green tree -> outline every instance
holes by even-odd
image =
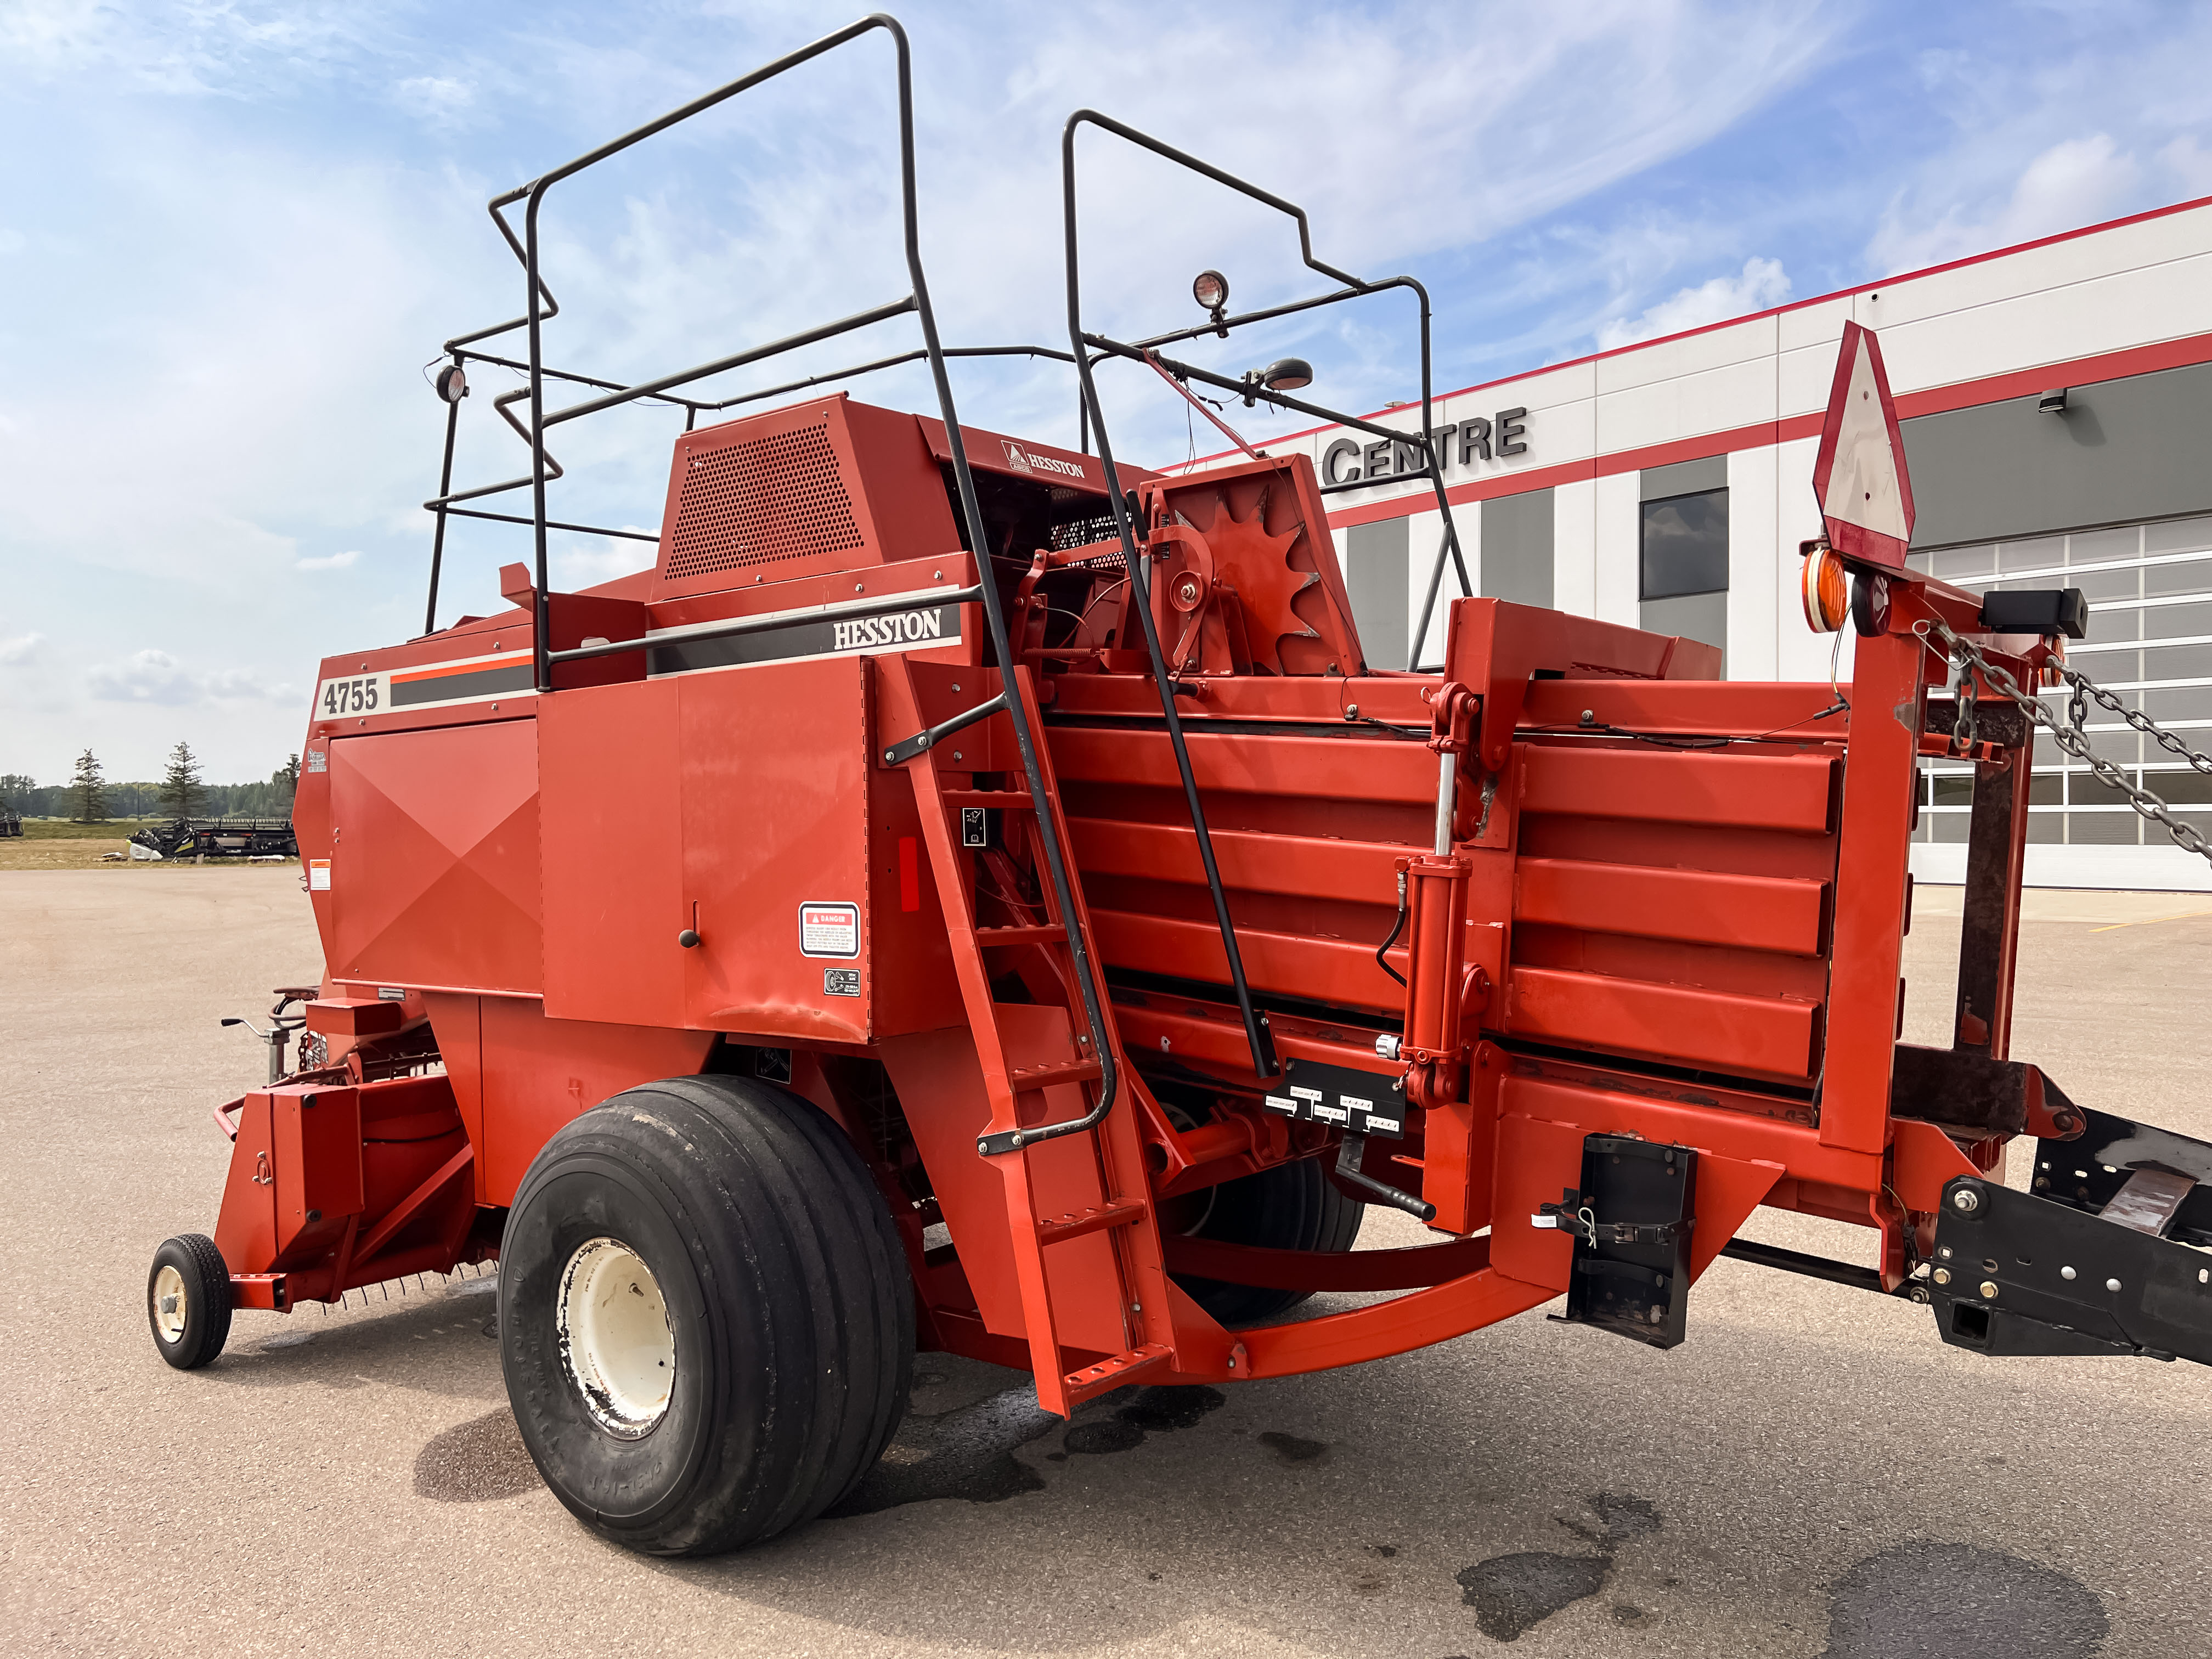
[[[282,814],[289,816],[293,807],[301,771],[301,757],[295,752],[290,756],[286,765],[276,769],[271,775],[270,781],[276,791],[278,810]]]
[[[69,787],[75,809],[74,817],[76,822],[91,823],[104,821],[109,817],[101,767],[88,748],[76,759]]]
[[[180,740],[171,751],[166,772],[160,786],[160,799],[165,811],[174,817],[188,819],[193,817],[206,792],[198,762],[186,743]]]
[[[0,775],[0,810],[12,809],[19,812],[28,812],[33,804],[31,799],[39,788],[33,777],[23,775]]]

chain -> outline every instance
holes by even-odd
[[[2062,666],[2061,672],[2073,689],[2069,711],[2069,721],[2077,730],[2083,726],[2087,714],[2087,698],[2093,698],[2105,708],[2120,716],[2130,726],[2153,738],[2170,753],[2186,762],[2199,773],[2212,775],[2212,757],[2191,750],[2174,735],[2159,728],[2147,715],[2125,707],[2115,694],[2096,684],[2072,666]]]
[[[2090,769],[2099,781],[2124,796],[2140,816],[2162,825],[2176,845],[2212,861],[2212,844],[2193,826],[2174,817],[2166,802],[2134,784],[2118,766],[2094,752],[2082,727],[2089,696],[2125,719],[2130,726],[2156,737],[2163,746],[2187,759],[2197,770],[2212,774],[2212,758],[2191,751],[2144,716],[2124,708],[2117,697],[2072,667],[2061,665],[2061,672],[2073,689],[2067,722],[2056,719],[2039,696],[2022,688],[2006,670],[1990,660],[1979,648],[1960,637],[1938,617],[1915,625],[1915,632],[1940,638],[1949,658],[1979,673],[1991,689],[2016,703],[2033,723],[2047,729],[2059,749]],[[1970,678],[1961,694],[1963,718],[1966,693],[1972,684]]]

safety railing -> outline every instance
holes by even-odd
[[[1175,700],[1174,682],[1166,669],[1149,602],[1148,580],[1115,461],[1092,369],[1109,357],[1151,364],[1176,377],[1249,397],[1255,382],[1235,380],[1159,355],[1158,347],[1212,333],[1224,337],[1232,329],[1402,288],[1419,300],[1422,392],[1420,430],[1416,436],[1270,388],[1258,394],[1274,404],[1413,447],[1424,457],[1421,469],[1404,476],[1430,477],[1444,531],[1407,666],[1415,667],[1449,556],[1465,593],[1472,592],[1443,478],[1443,459],[1431,434],[1432,392],[1430,302],[1425,287],[1410,276],[1368,282],[1316,258],[1304,208],[1102,113],[1085,109],[1071,115],[1063,132],[1063,199],[1067,319],[1072,352],[1080,382],[1085,430],[1095,433],[1141,629],[1226,957],[1232,988],[1257,1073],[1267,1078],[1279,1071],[1269,1030],[1254,1006]],[[1076,139],[1085,125],[1096,127],[1290,216],[1297,223],[1304,264],[1345,286],[1336,291],[1232,317],[1218,311],[1206,323],[1130,343],[1085,330],[1082,319]]]
[[[491,216],[525,268],[526,307],[522,317],[449,340],[447,351],[456,367],[470,360],[505,364],[526,372],[530,473],[524,477],[457,493],[451,487],[458,395],[450,403],[439,495],[427,505],[440,515],[433,556],[429,627],[433,627],[447,515],[496,517],[529,524],[534,535],[533,672],[539,694],[552,694],[554,664],[636,647],[636,641],[554,652],[549,639],[548,532],[558,527],[599,534],[637,535],[554,522],[547,514],[546,484],[561,474],[545,449],[548,429],[603,410],[648,399],[686,408],[688,426],[701,413],[914,362],[927,361],[945,434],[958,501],[974,546],[978,580],[955,597],[980,600],[1001,674],[1016,672],[1002,605],[981,535],[984,520],[950,382],[946,360],[951,356],[1066,356],[1049,348],[1015,346],[945,349],[939,337],[919,246],[910,47],[902,26],[886,14],[873,14],[763,66],[492,199]],[[911,292],[842,319],[681,370],[628,385],[549,368],[544,363],[543,326],[559,309],[541,273],[539,222],[542,206],[553,186],[663,131],[877,30],[889,34],[896,47],[903,246]],[[910,313],[924,337],[919,350],[714,402],[685,396],[677,388]],[[1081,928],[1069,926],[1068,943],[1092,1053],[1102,1065],[1098,1099],[1084,1118],[1024,1132],[1030,1142],[1091,1127],[1109,1113],[1118,1092],[1118,1067],[1109,1036],[1098,973]],[[1076,917],[1075,892],[1054,813],[1043,810],[1046,793],[1035,732],[1024,698],[1004,696],[1028,793],[1039,800],[1039,841],[1060,915]],[[455,505],[527,485],[532,510],[528,520]],[[526,331],[527,358],[520,363],[473,349],[477,343],[519,329]],[[548,410],[548,381],[594,387],[600,395]],[[501,210],[525,204],[520,236]]]

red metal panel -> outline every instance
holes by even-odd
[[[232,1154],[214,1239],[228,1270],[234,1274],[266,1273],[276,1261],[276,1156],[270,1097],[264,1091],[246,1095],[240,1104]]]
[[[683,769],[677,716],[680,681],[664,680],[559,694],[544,700],[538,714],[539,763],[544,793],[562,805],[544,821],[546,1012],[551,1018],[674,1024],[683,1023],[684,955],[677,935],[692,923],[683,886],[680,789]]]
[[[320,1035],[358,1038],[396,1032],[406,1024],[406,1004],[402,1000],[380,998],[321,998],[308,1001],[303,1010],[306,1030]]]
[[[1779,1163],[1734,1158],[1699,1148],[1693,1201],[1695,1208],[1689,1271],[1692,1282],[1699,1279],[1726,1243],[1735,1237],[1750,1214],[1765,1198],[1785,1171]]]
[[[1818,957],[1822,948],[1825,883],[1524,856],[1516,866],[1515,921],[1652,938]]]
[[[870,1035],[872,887],[868,861],[872,750],[864,659],[840,657],[689,674],[678,682],[684,898],[702,943],[684,953],[686,1023],[706,1029],[827,1041],[866,1042]],[[850,905],[857,914],[858,955],[806,954],[799,913],[807,905]],[[830,969],[859,974],[859,995],[833,992]]]
[[[659,600],[752,585],[763,574],[781,578],[860,568],[957,550],[960,544],[941,473],[911,415],[850,402],[841,393],[685,434],[677,441],[664,511],[661,552],[652,597]]]
[[[346,1218],[360,1212],[364,1200],[360,1095],[355,1089],[311,1085],[291,1085],[271,1091],[272,1139],[276,1152],[277,1244],[284,1251],[319,1229],[334,1235]]]
[[[423,996],[431,1026],[464,1129],[478,1154],[472,1165],[476,1202],[489,1203],[484,1189],[487,1168],[484,1116],[480,996],[430,992]]]
[[[1842,809],[1827,1062],[1823,1080],[1821,1140],[1828,1145],[1879,1153],[1887,1142],[1889,1089],[1902,989],[1899,973],[1908,876],[1908,838],[1917,786],[1917,762],[1929,657],[1921,641],[1909,635],[1857,639],[1851,702],[1868,714],[1851,730]]]
[[[1524,814],[1546,813],[1688,823],[1746,826],[1818,835],[1831,830],[1835,762],[1826,755],[1741,755],[1534,744],[1526,746],[1521,809]]]
[[[1437,1208],[1431,1224],[1438,1231],[1460,1234],[1474,1233],[1492,1223],[1499,1087],[1508,1058],[1492,1044],[1478,1042],[1469,1066],[1464,1099],[1430,1109],[1425,1115],[1420,1190],[1422,1197]]]
[[[501,720],[489,723],[334,738],[328,743],[331,788],[331,973],[338,980],[410,987],[536,992],[542,973],[535,722]]]
[[[535,999],[484,998],[481,1005],[483,1136],[477,1143],[484,1202],[507,1206],[532,1161],[554,1132],[581,1112],[627,1088],[669,1078],[696,1075],[715,1039],[712,1032],[548,1018]]]
[[[1792,1116],[1779,1110],[1785,1103],[1770,1100],[1767,1112],[1753,1111],[1754,1097],[1684,1085],[1670,1091],[1647,1079],[1607,1076],[1571,1062],[1516,1060],[1526,1072],[1507,1076],[1501,1091],[1501,1112],[1577,1122],[1595,1132],[1635,1133],[1656,1141],[1688,1145],[1749,1161],[1771,1162],[1784,1165],[1793,1179],[1872,1192],[1882,1179],[1881,1158],[1823,1146],[1801,1104]]]
[[[1771,737],[1790,743],[1839,742],[1848,732],[1849,711],[1839,707],[1826,683],[1581,678],[1533,681],[1526,690],[1522,726],[1583,732],[1592,724],[1671,734]]]
[[[1750,996],[1547,969],[1515,967],[1510,975],[1504,1028],[1516,1035],[1610,1052],[1644,1054],[1728,1070],[1802,1077],[1810,1069],[1819,1003],[1792,998]]]
[[[1433,804],[1437,787],[1437,759],[1420,745],[1401,742],[1270,736],[1261,739],[1193,730],[1187,740],[1194,775],[1201,788],[1279,796],[1352,795],[1364,800]],[[1054,769],[1062,780],[1180,788],[1180,775],[1165,733],[1061,727],[1051,732]]]
[[[1297,1375],[1387,1357],[1489,1326],[1552,1300],[1553,1291],[1505,1276],[1493,1267],[1375,1305],[1291,1324],[1238,1332],[1237,1338],[1248,1357],[1239,1371],[1210,1373],[1214,1380]]]
[[[1004,1180],[992,1164],[976,1155],[976,1138],[990,1125],[991,1111],[973,1039],[964,1026],[890,1037],[877,1048],[896,1088],[985,1328],[1000,1337],[1024,1338],[1026,1332],[1013,1256]]]
[[[1978,1176],[1984,1173],[1942,1130],[1933,1124],[1899,1119],[1893,1123],[1893,1141],[1891,1189],[1905,1209],[1929,1213],[1939,1210],[1942,1185],[1958,1176]]]
[[[1255,988],[1345,1006],[1394,1011],[1402,1006],[1403,991],[1376,965],[1373,945],[1264,932],[1239,926],[1237,935],[1248,979]],[[1112,965],[1182,978],[1227,983],[1226,959],[1217,927],[1211,921],[1179,921],[1094,908],[1091,918],[1102,955]]]
[[[1529,1220],[1544,1203],[1559,1204],[1564,1190],[1579,1185],[1583,1139],[1596,1125],[1531,1117],[1510,1109],[1514,1102],[1507,1097],[1508,1114],[1498,1118],[1496,1188],[1492,1216],[1492,1267],[1511,1278],[1543,1289],[1547,1297],[1566,1291],[1570,1279],[1571,1239],[1565,1232],[1533,1228]],[[1577,1108],[1590,1103],[1571,1101]]]
[[[1222,830],[1211,831],[1218,866],[1226,888],[1293,896],[1320,895],[1370,896],[1377,902],[1389,902],[1395,890],[1396,861],[1419,848],[1399,845]],[[1194,831],[1185,824],[1138,823],[1074,817],[1068,825],[1080,865],[1085,874],[1119,874],[1186,882],[1203,880]]]

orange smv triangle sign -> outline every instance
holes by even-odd
[[[1856,323],[1846,322],[1813,478],[1830,545],[1850,560],[1899,569],[1904,568],[1915,515],[1903,441],[1876,336]]]

